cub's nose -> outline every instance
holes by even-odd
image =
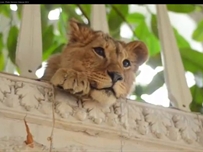
[[[123,77],[117,72],[111,72],[107,71],[108,74],[111,78],[113,83],[117,82],[118,81],[123,80]]]

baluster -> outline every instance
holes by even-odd
[[[164,72],[165,80],[168,91],[168,96],[171,102],[173,102],[176,107],[182,110],[189,111],[190,111],[189,105],[192,101],[192,97],[189,89],[187,85],[185,76],[185,72],[181,58],[178,47],[177,46],[175,37],[173,31],[172,26],[171,26],[166,5],[156,5],[157,9],[157,14],[158,28],[162,49],[161,53],[162,57],[162,61],[164,68]]]
[[[25,77],[32,78],[37,78],[35,74],[35,73],[37,69],[41,64],[42,60],[42,41],[41,24],[40,5],[23,5],[22,18],[19,35],[16,53],[16,63],[18,66],[20,70],[20,75]]]
[[[105,4],[93,4],[91,7],[92,11],[91,9],[91,27],[95,30],[100,30],[106,33],[110,33],[109,32],[108,24],[106,16],[106,11]]]

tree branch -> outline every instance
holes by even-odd
[[[88,20],[88,25],[90,25],[90,20],[87,15],[83,8],[82,8],[80,4],[75,4],[80,10],[81,11],[83,16]]]
[[[126,23],[133,33],[134,33],[134,29],[127,21],[125,17],[126,16],[122,16],[124,15],[113,5],[111,5],[112,9],[122,18],[125,23],[126,21]]]
[[[154,14],[152,12],[146,4],[145,6],[146,10],[151,14]]]

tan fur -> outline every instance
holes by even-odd
[[[117,98],[126,97],[129,92],[134,81],[134,74],[137,70],[139,66],[147,60],[148,54],[147,48],[143,42],[137,41],[133,41],[127,44],[123,42],[115,40],[106,34],[100,31],[95,31],[85,25],[81,24],[74,20],[70,20],[70,31],[69,42],[62,53],[52,56],[48,61],[48,65],[42,78],[42,79],[50,81],[54,86],[61,86],[65,90],[77,96],[84,97],[88,97],[93,99],[103,104],[113,104]],[[113,86],[112,80],[108,74],[108,72],[116,72],[120,74],[123,78],[123,80],[119,80]],[[100,47],[104,48],[105,54],[105,58],[98,55],[94,50],[95,47]],[[122,64],[125,59],[129,60],[132,66],[125,68]],[[111,88],[114,90],[112,91],[104,88]]]

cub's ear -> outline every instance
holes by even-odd
[[[142,65],[143,63],[147,61],[148,57],[148,51],[147,47],[143,42],[139,41],[133,41],[128,43],[127,42],[126,48],[127,46],[127,50],[129,53],[130,57],[131,57],[135,58],[133,59],[138,66]]]
[[[93,34],[94,31],[88,26],[84,24],[80,23],[76,20],[74,19],[70,19],[69,22],[69,43],[79,42],[82,43],[86,44],[87,43],[91,40],[94,35]]]

